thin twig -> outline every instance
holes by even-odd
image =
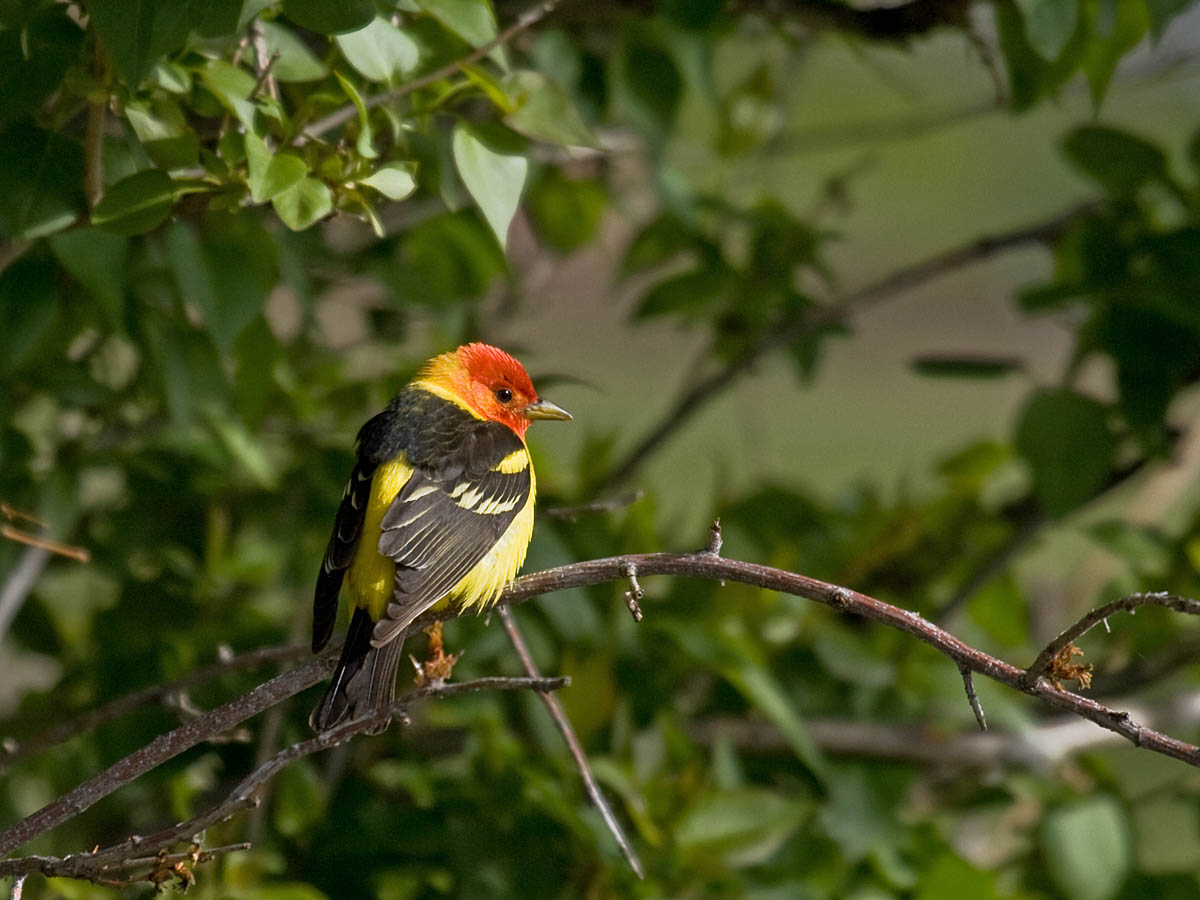
[[[66,544],[28,533],[9,525],[0,525],[0,536],[33,547],[42,549],[54,554],[70,558],[83,563],[90,561],[90,552],[87,548]]]
[[[44,520],[33,514],[17,508],[5,502],[0,501],[0,515],[11,521],[22,521],[36,526],[40,528],[46,528],[47,524]]]
[[[714,556],[719,556],[723,546],[723,536],[720,518],[716,518],[710,527],[708,540],[706,546],[699,552]]]
[[[423,76],[405,83],[390,91],[374,95],[365,99],[365,105],[370,108],[399,99],[455,74],[463,68],[485,57],[493,50],[505,44],[549,15],[564,0],[545,0],[520,14],[513,23],[490,40],[462,57]],[[318,137],[344,124],[357,114],[356,108],[351,104],[310,125],[297,140],[297,144],[303,144],[305,136]]]
[[[625,591],[624,596],[626,604],[635,622],[641,622],[643,618],[643,613],[639,603],[644,597],[644,591],[638,582],[636,567],[631,565],[628,569],[626,574],[630,585],[629,589]]]
[[[1011,231],[983,237],[899,270],[848,295],[836,304],[796,314],[779,323],[722,368],[705,378],[690,380],[669,411],[639,442],[600,479],[595,488],[597,494],[604,495],[626,482],[649,456],[684,424],[747,373],[765,355],[802,338],[808,337],[873,305],[961,267],[1019,246],[1052,240],[1074,221],[1096,208],[1096,203],[1086,203],[1045,221]]]
[[[83,191],[85,199],[89,208],[94,208],[103,195],[103,144],[108,98],[106,93],[103,98],[89,102],[84,147],[85,152],[84,157],[85,163]]]
[[[988,728],[985,715],[974,686],[972,673],[969,669],[959,666],[967,698],[980,730],[986,732]]]
[[[22,900],[24,883],[27,876],[23,875],[19,875],[14,878],[10,891],[9,900]]]
[[[260,20],[256,19],[250,24],[250,34],[254,49],[258,74],[255,84],[246,100],[253,101],[265,83],[269,95],[272,99],[279,100],[279,93],[275,80],[271,73],[273,67],[282,54],[278,51],[268,54],[264,28]]]
[[[240,38],[230,61],[232,66],[236,68],[240,65],[241,58],[250,42],[248,33]],[[217,133],[218,141],[226,135],[232,121],[232,117],[230,111],[226,110],[224,114]]]
[[[589,798],[617,843],[627,862],[639,879],[644,879],[644,873],[640,862],[595,778],[585,753],[564,710],[556,697],[547,693],[539,693],[574,759],[583,781]],[[499,613],[502,622],[527,674],[532,678],[540,677],[536,663],[533,659],[510,609],[501,606]]]
[[[1085,634],[1096,625],[1118,612],[1131,612],[1140,607],[1152,605],[1164,607],[1189,615],[1200,615],[1200,601],[1165,592],[1143,592],[1131,594],[1092,610],[1050,641],[1027,670],[1023,678],[1025,684],[1032,684],[1045,673],[1051,662],[1063,649]]]
[[[183,852],[172,854],[165,854],[122,860],[119,864],[122,868],[161,863],[171,863],[189,861],[206,861],[219,855],[246,850],[252,847],[251,842],[241,842],[237,843],[210,848],[197,849],[191,852]]]
[[[281,750],[253,770],[217,805],[197,816],[148,836],[134,836],[108,848],[61,857],[30,856],[0,861],[0,877],[37,872],[47,875],[96,880],[106,872],[128,868],[136,863],[128,858],[130,853],[152,854],[181,841],[191,839],[208,828],[232,818],[246,809],[257,805],[257,792],[262,785],[296,760],[344,742],[353,736],[391,718],[403,718],[408,708],[418,700],[431,697],[441,698],[485,690],[534,690],[541,694],[562,688],[570,682],[565,678],[523,678],[491,677],[458,683],[428,682],[415,688],[394,702],[389,709],[343,722],[334,728]]]

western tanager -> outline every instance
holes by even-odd
[[[504,351],[482,343],[471,343],[431,359],[382,411],[362,426],[357,439],[357,459],[344,492],[314,591],[313,652],[325,647],[332,633],[343,580],[354,609],[342,654],[328,689],[309,719],[316,730],[331,728],[353,714],[367,714],[391,704],[406,627],[423,612],[438,605],[481,609],[495,601],[523,564],[533,527],[536,482],[525,440],[525,431],[533,419],[570,420],[568,412],[539,397],[523,365]]]

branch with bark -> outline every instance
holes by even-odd
[[[664,575],[734,582],[787,593],[826,605],[844,614],[861,616],[909,634],[951,659],[961,676],[975,714],[982,720],[982,709],[974,695],[972,676],[977,674],[1034,697],[1055,708],[1090,721],[1144,749],[1200,767],[1200,748],[1162,733],[1136,720],[1130,711],[1112,707],[1055,685],[1052,661],[1092,626],[1116,613],[1154,604],[1190,614],[1200,614],[1200,602],[1166,594],[1135,594],[1086,615],[1052,641],[1029,667],[1023,668],[979,650],[917,614],[856,591],[769,566],[720,557],[720,529],[715,525],[708,546],[695,552],[634,554],[577,562],[520,577],[507,588],[500,603],[508,607],[547,593],[610,582],[627,582],[632,571],[640,578]],[[131,781],[195,745],[220,734],[321,680],[331,668],[335,650],[271,679],[243,695],[159,737],[0,834],[0,854],[8,854],[34,838],[72,818]],[[84,859],[94,857],[111,867],[190,838],[209,824],[224,821],[252,805],[255,789],[295,759],[341,743],[375,721],[367,716],[280,751],[256,769],[216,807],[194,819],[147,838],[132,839],[102,851],[59,858],[28,857],[0,861],[0,876],[35,871],[52,871],[67,874]],[[422,696],[442,696],[488,688],[525,688],[544,693],[566,682],[531,679],[486,679],[460,684],[432,683],[401,698],[393,712],[402,718],[405,706]],[[413,624],[418,628],[457,616],[449,610],[428,612]]]
[[[281,750],[259,765],[216,805],[197,816],[148,836],[134,836],[111,847],[60,857],[30,856],[0,861],[0,877],[25,875],[37,872],[50,877],[62,876],[107,884],[127,884],[136,881],[154,881],[164,862],[175,858],[164,855],[165,848],[194,838],[208,828],[231,819],[258,804],[258,789],[290,764],[313,753],[336,746],[359,734],[393,718],[404,721],[413,702],[428,698],[443,698],[484,690],[533,690],[544,696],[569,684],[566,678],[523,678],[492,677],[457,683],[430,681],[411,690],[392,704],[387,710],[349,720],[334,728]],[[249,843],[228,847],[203,850],[198,847],[177,857],[195,863],[204,861],[220,852],[249,848]],[[149,863],[157,863],[156,868],[141,876],[123,881],[113,878],[114,874]],[[110,784],[121,775],[115,766],[104,772]],[[275,683],[299,672],[308,672],[313,663],[271,681]],[[286,681],[289,685],[302,682],[302,678]],[[165,737],[176,735],[185,729],[178,729]],[[146,859],[148,854],[160,854],[152,859]],[[61,803],[64,797],[44,809]]]

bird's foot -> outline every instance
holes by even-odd
[[[441,622],[436,622],[425,630],[429,638],[427,658],[423,664],[410,655],[416,674],[414,680],[416,684],[420,685],[430,682],[443,682],[449,680],[454,666],[463,653],[445,654]]]

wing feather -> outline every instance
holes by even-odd
[[[352,561],[362,527],[371,490],[375,464],[360,456],[349,478],[339,507],[314,590],[312,646],[314,653],[323,648],[331,637],[336,618],[339,594],[346,570]]]
[[[516,471],[501,471],[498,463],[524,447],[510,431],[511,442],[476,440],[475,447],[486,449],[490,458],[483,463],[468,459],[464,464],[417,470],[398,494],[382,518],[378,551],[396,563],[395,591],[384,618],[376,624],[372,642],[378,647],[403,631],[411,621],[449,594],[500,539],[530,497],[532,481],[529,465]]]

